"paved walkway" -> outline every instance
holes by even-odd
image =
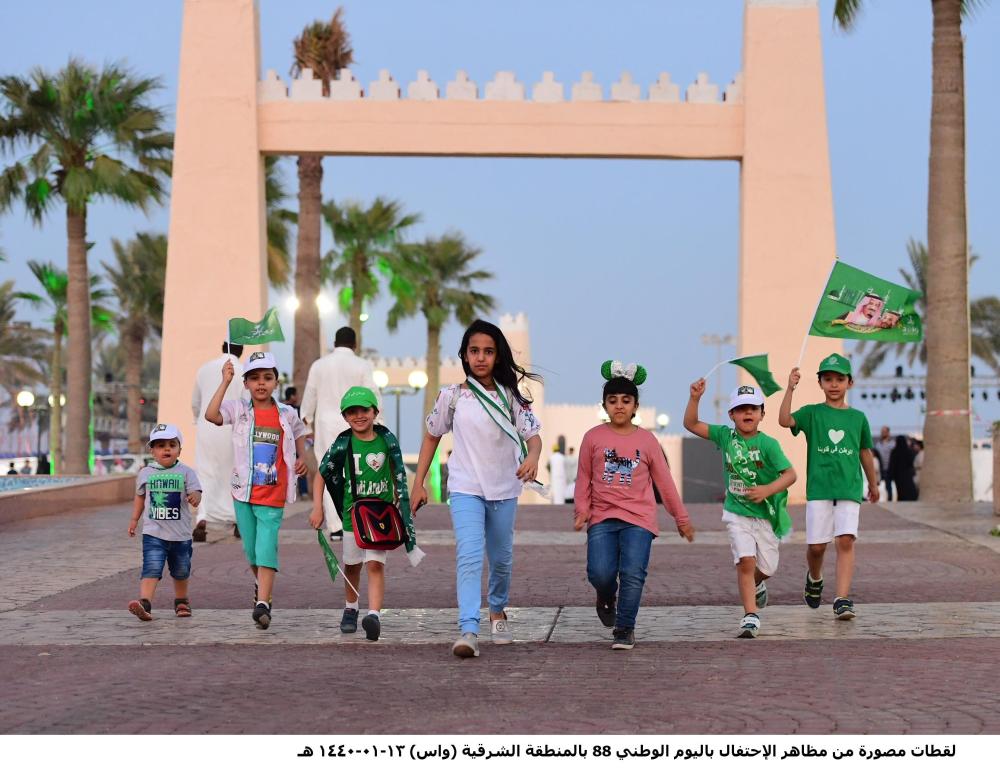
[[[257,631],[248,616],[251,585],[238,540],[218,531],[196,549],[192,582],[193,619],[175,619],[168,579],[154,598],[154,622],[141,624],[123,609],[136,592],[141,546],[126,536],[129,506],[0,524],[0,654],[6,674],[0,733],[169,732],[581,733],[1000,733],[1000,540],[986,534],[995,522],[985,505],[962,511],[915,504],[863,508],[854,590],[859,616],[854,622],[835,622],[828,602],[814,612],[800,603],[805,551],[801,531],[784,544],[758,640],[732,639],[739,617],[731,558],[716,506],[690,506],[698,535],[692,546],[667,531],[654,544],[634,652],[610,652],[609,633],[597,622],[586,577],[584,535],[572,532],[570,511],[562,508],[524,508],[519,512],[510,616],[517,640],[512,646],[483,645],[479,661],[457,661],[448,650],[455,633],[453,542],[445,509],[433,507],[421,512],[417,531],[428,558],[415,570],[397,553],[390,560],[382,641],[374,643],[338,632],[343,584],[331,585],[301,504],[286,516],[272,628]],[[342,715],[373,695],[384,702],[377,720]],[[245,701],[263,688],[272,704],[248,717]],[[833,558],[827,561],[828,592],[835,586]],[[162,701],[152,709],[147,702],[151,693]],[[801,530],[802,510],[792,512]]]

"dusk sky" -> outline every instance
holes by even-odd
[[[368,201],[379,195],[397,198],[424,217],[412,239],[458,229],[483,250],[479,263],[497,277],[485,290],[497,297],[499,313],[524,311],[531,320],[535,366],[546,378],[548,402],[599,403],[601,361],[612,358],[640,362],[650,370],[642,400],[671,414],[671,432],[679,432],[688,384],[716,361],[715,351],[701,344],[702,333],[736,333],[739,168],[735,162],[400,158],[327,158],[323,197]],[[740,69],[743,0],[595,2],[573,1],[482,3],[364,1],[342,3],[358,62],[351,70],[365,86],[385,67],[405,86],[424,68],[441,88],[463,68],[481,89],[497,70],[513,70],[528,89],[549,69],[569,88],[587,70],[607,89],[626,70],[645,88],[666,70],[683,89],[702,71],[723,88]],[[831,0],[821,0],[821,14],[838,254],[842,260],[898,282],[908,237],[925,240],[930,96],[931,17],[929,0],[869,0],[852,34],[834,29]],[[78,3],[38,0],[8,5],[4,10],[5,44],[0,51],[0,72],[25,74],[34,64],[57,70],[71,54],[96,64],[122,59],[138,73],[162,77],[164,87],[155,100],[172,114],[176,89],[182,2],[135,3],[124,0]],[[972,272],[971,296],[1000,294],[1000,225],[995,215],[999,168],[997,76],[1000,71],[1000,2],[986,3],[965,24],[969,240],[981,259]],[[10,261],[0,267],[0,280],[13,277],[21,290],[35,288],[24,262],[32,257],[65,263],[65,223],[60,209],[39,229],[18,209],[0,217],[0,243]],[[330,17],[335,2],[261,0],[262,67],[288,77],[292,39],[313,19]],[[97,201],[89,211],[92,268],[111,258],[110,238],[126,240],[138,230],[167,231],[168,207],[145,214]],[[371,308],[365,342],[387,356],[423,355],[425,326],[418,318],[390,336],[384,325],[385,297]],[[919,402],[874,405],[852,398],[874,424],[889,423],[903,432],[922,427]],[[975,403],[977,438],[1000,412],[995,390],[989,403]],[[443,338],[445,356],[457,351],[462,328],[452,324]],[[403,405],[407,430],[419,410],[415,398]],[[294,164],[284,163],[286,187],[295,194]],[[274,349],[290,371],[290,347]],[[791,365],[771,365],[782,383]],[[727,393],[736,371],[721,372]],[[406,449],[415,446],[414,428],[404,439]],[[324,251],[331,240],[324,226]],[[286,293],[273,292],[278,305]]]

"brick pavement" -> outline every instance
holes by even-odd
[[[864,507],[855,588],[860,617],[850,625],[833,622],[827,605],[816,613],[799,604],[804,551],[800,537],[782,547],[781,569],[770,584],[772,607],[764,612],[763,640],[730,640],[736,585],[716,506],[690,506],[700,537],[691,547],[665,533],[653,550],[636,651],[624,655],[607,650],[607,636],[592,614],[592,591],[585,579],[583,537],[569,531],[570,511],[560,508],[524,508],[519,515],[512,602],[520,641],[509,647],[484,646],[481,659],[462,663],[448,655],[454,612],[454,562],[446,512],[436,507],[421,512],[418,526],[428,558],[414,570],[398,554],[388,574],[386,641],[344,640],[334,629],[342,585],[332,587],[305,521],[305,506],[296,506],[286,520],[274,626],[266,634],[253,629],[248,618],[249,577],[237,542],[216,532],[196,549],[192,587],[196,616],[183,624],[171,616],[169,581],[157,595],[156,623],[141,625],[122,609],[135,592],[140,556],[138,543],[125,537],[128,506],[4,524],[0,531],[0,654],[7,679],[0,714],[0,732],[446,732],[665,733],[1000,732],[1000,682],[994,667],[1000,639],[1000,547],[984,537],[992,521],[982,509],[941,511],[930,506],[894,504],[892,510]],[[374,657],[411,681],[405,688],[395,679],[373,689],[364,682],[344,683],[344,668],[365,668]],[[374,723],[338,715],[374,692],[385,706]],[[282,703],[249,719],[246,697],[261,685]],[[158,664],[171,669],[160,686],[148,680]],[[833,558],[828,561],[828,586],[833,587]]]

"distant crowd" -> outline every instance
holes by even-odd
[[[916,501],[919,497],[919,480],[924,458],[924,445],[922,441],[905,435],[892,436],[889,426],[882,426],[879,437],[874,443],[874,451],[879,463],[880,477],[886,491],[886,499],[892,500],[895,491],[895,499],[899,501]]]

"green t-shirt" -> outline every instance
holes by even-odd
[[[354,457],[354,468],[357,486],[358,499],[369,498],[377,498],[389,503],[394,501],[391,466],[388,446],[382,437],[377,435],[373,441],[363,441],[354,436],[351,441]],[[349,520],[350,510],[353,503],[350,474],[345,463],[344,518],[346,524]]]
[[[724,460],[724,476],[727,482],[724,510],[740,515],[756,518],[769,519],[769,511],[765,503],[754,503],[745,497],[747,488],[771,483],[779,477],[781,472],[791,467],[777,440],[760,431],[751,438],[734,439],[740,435],[736,430],[726,425],[709,425],[709,438],[722,452]]]
[[[848,500],[861,503],[863,496],[863,481],[859,451],[872,448],[873,444],[868,420],[861,411],[851,408],[834,408],[824,403],[803,406],[791,415],[796,422],[792,429],[793,434],[804,433],[807,441],[807,500]]]

